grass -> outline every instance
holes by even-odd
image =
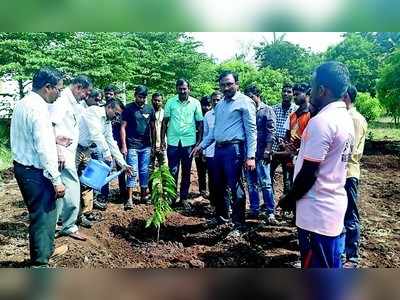
[[[396,141],[400,141],[400,126],[399,124],[395,125],[392,120],[391,118],[385,117],[376,121],[370,122],[368,125],[368,129],[367,138],[377,141],[382,140]]]
[[[1,171],[10,167],[12,162],[12,158],[10,149],[9,149],[4,146],[0,145],[0,171]]]

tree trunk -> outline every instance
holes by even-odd
[[[160,230],[160,226],[158,226],[157,231],[157,245],[159,242]]]
[[[122,101],[125,106],[126,104],[126,97],[127,99],[126,94],[126,82],[123,82],[122,85],[123,93],[121,95]]]
[[[21,99],[25,96],[24,91],[24,87],[22,79],[18,79],[19,92],[20,98]]]

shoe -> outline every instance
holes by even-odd
[[[225,218],[221,216],[218,216],[213,218],[207,222],[207,225],[212,226],[217,226],[227,224],[231,221],[230,220]]]
[[[91,221],[84,215],[81,215],[79,219],[79,220],[78,224],[83,227],[86,228],[91,228],[93,225]]]
[[[85,214],[85,216],[89,221],[93,222],[100,221],[102,218],[102,216],[100,212],[92,212],[94,211],[91,212],[87,214]]]
[[[294,268],[299,269],[301,268],[301,261],[299,260],[295,262],[292,264],[293,269]]]
[[[266,223],[270,225],[278,225],[279,223],[276,219],[274,214],[273,213],[269,213],[271,214],[268,214],[268,216],[266,220]]]
[[[350,260],[348,260],[343,264],[343,268],[348,269],[353,269],[358,268],[358,263],[354,261]]]
[[[104,211],[107,209],[107,204],[102,202],[97,201],[99,200],[94,200],[93,203],[93,208],[96,209]]]
[[[133,209],[133,203],[132,198],[131,198],[127,200],[124,205],[124,210],[129,210]]]
[[[209,199],[209,193],[208,195],[207,191],[200,191],[200,193],[201,197],[205,199]]]
[[[60,232],[62,229],[62,225],[58,225],[57,223],[55,230],[56,233]]]
[[[79,232],[77,230],[76,232],[65,235],[67,236],[80,241],[86,241],[87,239],[87,237]]]
[[[60,246],[55,248],[53,254],[52,253],[51,258],[56,258],[61,256],[65,254],[68,250],[68,246],[66,245],[62,245]]]
[[[142,204],[151,204],[151,198],[149,193],[148,193],[144,195],[142,195],[140,200]]]
[[[242,235],[241,231],[238,229],[233,229],[227,236],[226,238],[231,239],[237,239],[241,237]]]

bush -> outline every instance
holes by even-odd
[[[383,113],[383,109],[381,104],[377,98],[371,97],[369,93],[364,93],[360,92],[357,94],[356,103],[356,107],[359,112],[365,117],[368,122],[373,121],[379,118],[382,114]]]

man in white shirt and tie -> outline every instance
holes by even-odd
[[[61,170],[61,177],[66,189],[64,197],[57,203],[57,213],[62,222],[62,226],[59,234],[80,240],[86,240],[86,237],[78,232],[77,222],[80,206],[80,185],[75,162],[77,148],[79,136],[79,124],[82,112],[84,109],[78,102],[87,98],[92,87],[92,83],[88,77],[84,75],[79,75],[73,79],[71,83],[61,94],[59,99],[56,103],[49,105],[50,117],[54,127],[55,136],[66,136],[72,140],[72,144],[67,147],[58,145],[58,152],[59,166]]]
[[[57,218],[56,205],[57,199],[64,196],[65,191],[58,165],[56,142],[47,107],[49,103],[53,103],[59,97],[63,84],[62,76],[58,71],[52,68],[42,68],[34,75],[32,85],[33,90],[17,103],[14,109],[11,124],[10,134],[15,176],[24,200],[30,214],[29,237],[31,265],[35,267],[46,267],[54,249],[54,240]]]

